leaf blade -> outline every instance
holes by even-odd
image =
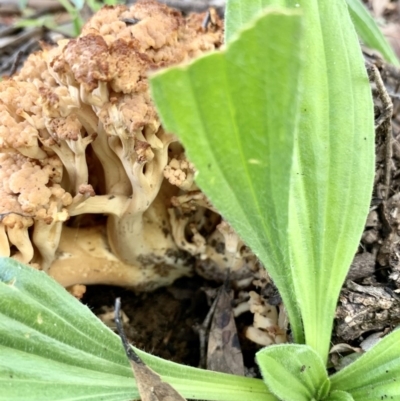
[[[400,374],[400,356],[398,350],[400,339],[400,330],[398,329],[393,332],[382,339],[372,348],[351,364],[335,374],[331,378],[332,388],[350,393],[356,401],[361,400],[369,401],[377,399],[389,399],[400,400],[400,384],[399,380]]]
[[[0,257],[0,383],[5,384],[1,386],[0,401],[58,401],[89,400],[128,401],[139,397],[135,381],[119,337],[99,321],[90,311],[45,273],[23,265],[12,259]],[[179,365],[136,350],[142,359],[167,382],[175,386],[177,390],[196,399],[228,401],[241,401],[249,390],[256,401],[276,401],[275,397],[270,394],[262,380],[252,379],[197,369]]]
[[[353,397],[349,394],[349,393],[337,390],[336,390],[332,392],[326,400],[327,401],[354,401]]]
[[[299,306],[306,334],[306,342],[319,352],[323,359],[327,358],[333,318],[339,292],[357,247],[368,211],[374,174],[374,131],[372,98],[369,84],[357,38],[344,1],[320,2],[313,0],[288,0],[284,3],[303,12],[305,20],[304,55],[307,62],[301,72],[300,83],[302,93],[300,101],[300,116],[295,145],[295,155],[291,173],[291,189],[288,221],[285,208],[287,196],[282,189],[278,198],[266,183],[273,173],[285,183],[276,165],[261,172],[251,171],[252,182],[246,188],[249,193],[259,192],[270,197],[269,205],[263,208],[264,215],[268,215],[268,222],[257,222],[251,218],[262,210],[257,206],[252,209],[253,216],[247,216],[239,202],[248,207],[252,198],[238,199],[237,206],[218,201],[217,174],[208,170],[205,163],[201,164],[195,153],[198,147],[208,145],[202,136],[192,148],[191,138],[185,132],[196,132],[196,124],[178,124],[171,116],[177,109],[162,110],[162,104],[156,102],[167,127],[179,135],[200,172],[198,182],[217,208],[262,261],[282,294],[297,342],[303,342],[297,307]],[[203,97],[197,92],[200,105],[218,99],[219,94],[214,98]],[[263,0],[258,6],[282,4],[280,0]],[[189,108],[186,104],[179,104],[189,116],[197,106]],[[230,192],[233,184],[225,186],[219,179],[220,190]],[[218,162],[227,165],[226,157],[221,151]],[[252,101],[247,119],[255,118]],[[243,224],[235,221],[234,208],[237,216],[243,215]],[[259,228],[251,232],[245,231],[245,224]],[[236,185],[243,187],[237,168]],[[237,160],[235,150],[229,149],[230,158]],[[258,141],[253,142],[265,149],[273,149]],[[212,151],[221,146],[216,138]],[[179,79],[175,72],[170,75],[171,79]],[[188,79],[184,84],[190,88],[191,83]],[[272,234],[268,224],[276,228]],[[290,233],[288,240],[281,233]],[[264,113],[266,120],[272,113]],[[264,173],[265,181],[258,179]],[[198,101],[192,96],[191,103]],[[254,6],[249,14],[256,12]],[[262,241],[254,239],[256,234]],[[172,95],[168,101],[174,102]],[[227,132],[233,131],[227,126]],[[213,181],[211,185],[206,178]]]
[[[392,48],[384,36],[371,15],[364,5],[360,0],[347,0],[349,11],[357,31],[361,39],[369,48],[378,50],[382,55],[386,61],[396,66],[400,66],[399,60]]]
[[[302,339],[302,329],[293,292],[293,279],[285,270],[290,265],[284,252],[287,246],[289,177],[292,159],[293,144],[297,107],[297,81],[300,65],[300,52],[298,41],[301,30],[301,21],[297,12],[271,9],[262,14],[237,40],[231,42],[226,51],[205,56],[186,66],[174,68],[157,74],[150,79],[153,97],[166,130],[177,133],[184,145],[188,155],[199,171],[196,181],[209,197],[216,207],[268,268],[274,280],[278,285],[288,310],[293,330],[297,338]],[[201,147],[204,152],[196,152]],[[267,115],[271,118],[259,118]]]
[[[302,10],[305,19],[304,42],[304,56],[307,62],[301,72],[300,83],[303,92],[300,101],[300,116],[291,175],[292,181],[289,218],[289,250],[292,276],[297,278],[294,282],[296,295],[300,308],[304,326],[306,342],[319,352],[323,359],[327,358],[333,318],[339,292],[357,248],[368,212],[374,174],[374,130],[372,96],[356,34],[345,1],[286,0],[284,4]],[[271,5],[282,4],[281,0],[263,0]]]
[[[236,34],[258,14],[270,4],[269,0],[250,1],[236,0],[229,0],[226,5],[225,18],[225,27],[224,40],[227,45],[233,39]],[[274,6],[285,6],[285,0],[278,0],[274,2]]]
[[[298,1],[307,19],[305,35],[307,59],[313,58],[303,70],[302,83],[304,90],[300,105],[301,115],[292,174],[293,182],[290,209],[290,249],[292,265],[292,274],[296,277],[295,286],[305,329],[306,343],[310,345],[326,360],[328,353],[332,324],[339,292],[357,248],[368,212],[374,176],[374,131],[372,97],[369,84],[357,38],[345,4],[341,1],[330,2]]]
[[[314,399],[324,399],[327,395],[329,391],[329,383],[327,374],[324,363],[318,354],[311,347],[304,345],[284,344],[267,347],[257,353],[256,358],[265,381],[272,392],[280,399],[296,401],[306,401]],[[321,394],[318,393],[319,389],[323,389]]]

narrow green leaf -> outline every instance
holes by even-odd
[[[344,0],[327,1],[307,0],[287,0],[287,5],[293,6],[302,11],[305,19],[304,39],[305,43],[303,54],[307,61],[300,77],[302,96],[300,102],[300,115],[292,174],[292,190],[290,195],[289,230],[289,249],[297,299],[300,306],[307,344],[312,346],[326,361],[328,352],[333,320],[339,292],[357,248],[369,209],[374,175],[374,129],[372,95],[357,37]],[[270,5],[279,4],[282,0],[269,0]]]
[[[349,11],[357,32],[361,39],[369,48],[378,50],[381,53],[385,60],[394,65],[399,66],[400,64],[398,58],[387,40],[382,33],[374,19],[364,5],[361,0],[346,0],[348,5]],[[296,0],[259,0],[257,1],[229,0],[226,7],[225,38],[227,44],[237,32],[255,16],[267,6],[272,5],[298,7],[301,2]]]
[[[400,354],[399,350],[400,338],[400,330],[396,330],[384,338],[368,351],[354,362],[331,377],[332,389],[342,390],[350,393],[356,401],[391,400],[400,400]]]
[[[71,4],[69,0],[58,0],[70,15],[73,24],[74,30],[74,36],[78,36],[82,30],[83,24],[84,23],[79,11],[83,6],[84,2],[83,0],[77,0],[73,2],[75,4]]]
[[[298,89],[297,82],[300,64],[301,21],[298,12],[270,9],[245,30],[238,39],[231,42],[225,51],[207,55],[186,66],[170,69],[157,74],[151,78],[152,94],[165,128],[177,134],[184,145],[188,155],[199,171],[196,181],[215,206],[262,261],[278,286],[288,311],[292,328],[298,340],[302,338],[302,327],[294,294],[293,278],[290,274],[287,254],[289,188],[297,107]]]
[[[378,50],[386,61],[396,66],[400,65],[398,58],[390,45],[384,36],[373,18],[362,2],[359,0],[347,0],[348,8],[358,34],[366,46],[372,49]]]
[[[74,6],[77,10],[81,10],[83,7],[85,3],[85,1],[83,0],[70,0]]]
[[[71,16],[74,16],[78,14],[78,12],[74,5],[69,2],[71,1],[67,0],[58,0],[58,1],[66,10]]]
[[[32,19],[28,18],[26,19],[22,19],[16,22],[15,22],[14,26],[17,27],[21,27],[21,28],[25,27],[29,28],[30,27],[45,27],[49,29],[54,29],[56,28],[56,24],[53,16],[47,15],[45,15],[40,17]]]
[[[119,337],[99,321],[93,314],[46,274],[21,264],[12,259],[0,258],[0,401],[88,401],[126,401],[135,399],[139,396],[134,378]],[[192,368],[165,361],[135,349],[148,365],[187,398],[222,401],[241,401],[250,393],[253,401],[276,401],[275,397],[270,394],[262,380],[245,378]]]
[[[269,388],[278,398],[283,400],[298,401],[322,400],[329,394],[329,381],[324,363],[320,357],[311,347],[304,345],[285,344],[267,347],[257,353],[256,358],[264,379]]]

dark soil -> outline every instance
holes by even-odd
[[[114,330],[115,326],[113,319],[114,303],[117,297],[121,298],[123,312],[129,320],[124,322],[124,327],[129,340],[139,348],[159,357],[192,366],[199,366],[200,358],[199,338],[198,331],[210,309],[210,305],[206,295],[204,289],[215,288],[219,285],[197,276],[177,280],[171,287],[159,289],[151,293],[135,293],[129,290],[118,287],[106,286],[89,286],[82,300],[90,309]],[[243,335],[239,335],[246,367],[254,369],[254,355],[260,347],[246,339]],[[252,316],[249,312],[243,314],[235,321],[240,334],[252,321]]]
[[[110,310],[110,322],[113,327],[112,314],[114,307],[115,298],[121,297],[122,309],[129,320],[124,326],[128,339],[139,348],[166,359],[195,366],[199,363],[199,340],[194,328],[202,323],[209,309],[205,293],[201,290],[201,286],[205,284],[201,278],[186,278],[178,280],[172,287],[163,288],[151,293],[137,293],[117,287],[103,286],[96,286],[88,287],[82,302],[88,305],[96,315],[101,315]]]

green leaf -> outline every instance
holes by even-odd
[[[324,363],[320,357],[311,347],[304,345],[285,344],[267,347],[257,353],[256,358],[265,382],[271,391],[280,399],[294,401],[306,401],[323,399],[329,394],[329,381]]]
[[[199,171],[196,181],[215,206],[262,261],[278,286],[287,308],[293,330],[297,339],[302,339],[302,327],[297,308],[287,254],[289,189],[297,109],[298,79],[300,64],[301,20],[297,12],[271,8],[243,32],[238,39],[231,42],[225,51],[207,55],[186,66],[169,69],[153,76],[151,82],[152,94],[165,128],[177,134],[184,145],[188,155]]]
[[[104,325],[84,306],[45,273],[23,265],[12,259],[0,258],[0,401],[56,401],[89,400],[126,401],[139,398],[134,378],[119,337]],[[275,397],[270,394],[262,380],[234,376],[182,366],[150,355],[136,349],[136,351],[148,365],[187,398],[210,400],[242,401],[250,393],[252,399],[259,401],[276,401]]]
[[[28,18],[19,20],[13,25],[16,27],[21,27],[21,28],[25,27],[29,28],[30,27],[45,27],[51,30],[56,28],[56,24],[54,18],[54,16],[48,15],[43,15],[43,16],[36,18],[32,19]]]
[[[189,399],[193,399],[223,401],[242,401],[248,399],[256,401],[277,401],[276,397],[269,391],[262,380],[258,379],[254,379],[204,370],[186,366],[167,361],[148,354],[135,348],[135,350],[148,366],[161,375],[162,378],[173,386],[180,394]]]
[[[331,377],[332,389],[342,390],[350,393],[356,401],[391,400],[400,400],[400,354],[399,350],[400,338],[400,330],[396,330],[381,340],[372,348],[354,362]]]
[[[76,4],[72,5],[69,1],[70,0],[58,0],[60,3],[66,10],[69,13],[72,20],[73,25],[74,29],[74,36],[78,36],[80,33],[83,26],[83,20],[79,13],[80,8],[79,7],[82,3],[82,7],[84,3],[82,0],[76,0]]]
[[[231,40],[226,53],[207,56],[185,67],[173,69],[155,76],[152,81],[153,96],[167,130],[177,133],[199,172],[197,182],[218,209],[262,261],[281,292],[297,343],[304,341],[296,307],[299,305],[307,342],[326,360],[337,299],[362,233],[369,206],[374,174],[374,129],[372,96],[358,41],[345,1],[288,0],[284,3],[303,12],[305,23],[302,55],[307,61],[300,74],[300,119],[296,115],[296,58],[300,56],[296,31],[280,25],[266,24],[263,35],[253,34],[266,18],[272,18],[275,12],[267,11],[254,27],[243,32],[239,40]],[[291,135],[288,130],[295,131],[294,162],[290,174],[289,214],[286,210],[289,190],[287,173],[291,158]],[[253,6],[246,12],[243,0],[235,12],[250,15],[256,12]],[[282,0],[263,0],[259,6],[281,4]],[[227,20],[231,36],[236,23]],[[287,95],[294,100],[290,105],[286,103]],[[294,61],[286,59],[287,50]],[[266,89],[262,94],[260,81]],[[292,125],[298,121],[297,130]]]
[[[69,0],[58,0],[58,1],[66,10],[71,16],[75,16],[78,15],[78,10],[73,6],[75,5],[71,4]]]
[[[400,65],[398,58],[390,45],[384,36],[373,18],[362,2],[359,0],[347,0],[350,14],[358,34],[365,45],[372,49],[378,50],[386,61],[396,66]]]
[[[343,391],[335,390],[336,391],[332,391],[331,394],[323,401],[354,401],[353,397],[348,393]]]
[[[241,0],[228,0],[226,5],[225,18],[225,43],[229,43],[235,35],[239,32],[254,18],[262,12],[267,6],[271,4],[270,0],[260,0],[256,1],[250,0],[245,1]],[[277,0],[273,5],[280,6],[285,6],[285,0]]]
[[[376,49],[381,53],[385,60],[394,65],[399,66],[400,64],[398,59],[390,44],[382,33],[374,19],[364,5],[361,0],[346,0],[347,2],[350,14],[358,34],[365,45],[372,49]],[[236,32],[241,29],[243,25],[247,23],[263,9],[270,5],[289,6],[294,7],[298,6],[302,2],[295,0],[263,0],[255,1],[229,0],[226,7],[225,40],[226,44],[230,41]]]
[[[87,400],[128,400],[137,398],[138,394],[131,370],[119,339],[107,328],[86,308],[43,272],[26,267],[11,259],[0,258],[0,353],[1,357],[0,372],[1,387],[0,400],[35,400],[46,401],[82,399]]]
[[[305,44],[303,53],[307,62],[300,78],[302,93],[300,104],[300,115],[293,167],[289,219],[291,274],[295,279],[295,292],[301,311],[307,344],[312,346],[325,361],[328,354],[333,319],[340,290],[358,246],[369,210],[374,176],[374,134],[373,107],[371,91],[357,37],[344,0],[327,1],[307,0],[287,1],[288,5],[298,4],[305,17]]]

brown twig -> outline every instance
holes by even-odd
[[[388,199],[391,179],[392,148],[392,126],[391,119],[393,112],[393,103],[386,89],[379,71],[377,67],[372,63],[367,62],[367,69],[370,80],[376,85],[378,96],[382,103],[381,115],[375,121],[375,131],[384,137],[385,149],[385,175],[384,179],[385,193],[385,199]]]

